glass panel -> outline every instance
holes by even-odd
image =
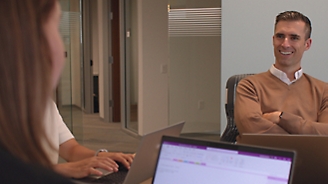
[[[215,131],[219,132],[220,110],[220,80],[221,38],[220,34],[221,28],[221,1],[205,0],[200,1],[194,0],[186,0],[182,1],[170,0],[168,8],[169,14],[169,44],[170,62],[169,93],[169,114],[170,124],[183,120],[187,121],[183,132],[211,132]]]
[[[62,36],[64,43],[66,54],[66,61],[58,87],[56,97],[56,101],[59,111],[62,116],[64,121],[75,136],[77,140],[82,139],[82,125],[81,86],[81,40],[80,21],[81,23],[80,15],[81,17],[80,8],[80,0],[60,0],[62,10],[62,14],[60,26],[60,32]]]
[[[138,68],[137,35],[137,21],[136,0],[125,0],[124,6],[125,18],[124,26],[125,44],[125,78],[125,94],[126,92],[125,100],[126,104],[125,105],[125,128],[126,128],[132,131],[137,132],[138,128],[138,73]]]

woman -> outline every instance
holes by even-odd
[[[63,145],[59,148],[59,133],[55,119],[56,107],[51,99],[51,97],[57,85],[65,61],[63,43],[59,31],[59,26],[61,14],[60,6],[58,0],[0,0],[0,7],[0,117],[0,151],[8,156],[12,155],[17,158],[26,163],[35,163],[48,168],[66,176],[78,178],[87,176],[92,174],[101,175],[102,173],[94,168],[99,167],[111,171],[117,171],[117,165],[114,160],[108,157],[94,157],[94,151],[85,149],[87,151],[78,158],[74,158],[75,163],[61,164],[56,165],[59,153],[66,158],[71,158],[72,149],[65,149]]]
[[[0,86],[0,143],[3,148],[15,156],[26,162],[34,163],[35,162],[47,167],[52,167],[42,144],[48,142],[42,125],[46,106],[52,93],[56,80],[58,80],[58,75],[61,63],[56,63],[51,61],[51,55],[47,38],[44,28],[54,9],[56,2],[55,0],[50,1],[44,0],[21,1],[17,0],[1,0],[0,3],[0,48],[0,77],[1,81]]]
[[[1,0],[0,5],[0,111],[0,171],[1,181],[5,183],[70,183],[69,180],[53,172],[52,169],[53,165],[48,157],[47,151],[54,149],[47,138],[44,127],[44,119],[45,111],[59,78],[64,62],[64,56],[63,45],[58,30],[60,15],[60,8],[59,3],[55,0]]]
[[[0,3],[0,108],[0,169],[2,178],[2,182],[9,183],[69,183],[69,181],[54,173],[51,170],[52,165],[45,150],[45,145],[48,145],[49,141],[46,135],[43,125],[43,120],[46,107],[59,75],[62,63],[55,63],[52,58],[49,41],[48,40],[49,34],[45,34],[49,26],[46,26],[53,15],[57,2],[54,0],[29,0],[25,1],[15,0],[1,0]],[[48,148],[54,149],[50,144]]]

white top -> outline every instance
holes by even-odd
[[[49,140],[53,146],[54,146],[55,150],[51,149],[48,145],[45,144],[45,149],[50,159],[53,164],[57,164],[58,162],[59,154],[58,149],[59,151],[59,145],[75,137],[73,135],[70,131],[64,122],[57,108],[56,104],[52,101],[48,103],[48,106],[46,110],[45,119],[45,125],[46,135],[48,135],[49,139]]]

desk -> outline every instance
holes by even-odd
[[[151,184],[152,182],[152,178],[150,178],[140,183],[141,184]]]

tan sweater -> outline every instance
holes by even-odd
[[[328,135],[328,84],[304,73],[301,78],[291,85],[287,85],[268,71],[266,72],[250,76],[240,81],[237,88],[234,111],[235,121],[240,133],[270,133],[293,134],[309,134]],[[278,124],[275,124],[268,120],[263,118],[261,114],[272,112],[275,111],[282,111],[283,115]]]

